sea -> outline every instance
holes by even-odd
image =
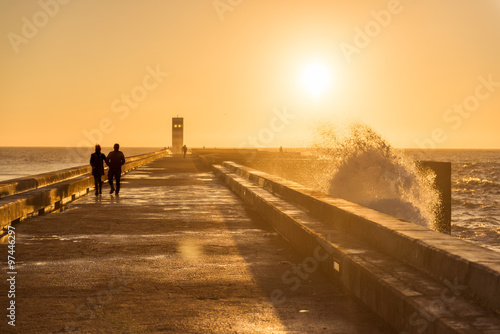
[[[500,252],[500,150],[484,150],[440,149],[438,150],[405,150],[406,154],[415,159],[451,162],[452,166],[452,235],[484,247]],[[88,164],[92,150],[84,151],[74,148],[20,147],[0,147],[0,182],[11,179],[43,173]],[[125,155],[131,156],[156,151],[162,148],[156,147],[143,147],[141,148],[121,148]],[[104,153],[110,152],[113,148],[102,148]]]
[[[455,149],[451,150],[441,149],[421,151],[409,150],[409,153],[417,158],[423,156],[426,160],[451,162],[452,168],[452,235],[496,251],[500,252],[500,150],[470,149]]]

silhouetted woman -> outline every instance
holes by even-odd
[[[102,177],[104,174],[104,167],[103,163],[107,160],[105,154],[101,153],[101,149],[100,145],[95,145],[95,153],[91,154],[90,163],[92,167],[92,175],[94,176],[95,186],[95,196],[102,194]]]

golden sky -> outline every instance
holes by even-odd
[[[251,0],[1,0],[0,5],[0,30],[2,34],[0,49],[0,146],[93,146],[96,142],[108,147],[117,141],[123,146],[171,146],[171,118],[178,115],[185,118],[185,143],[189,146],[231,147],[240,146],[305,146],[316,123],[328,120],[338,123],[362,122],[372,127],[396,147],[479,148],[500,148],[500,2],[491,0],[477,1],[453,0],[328,1],[322,0]]]

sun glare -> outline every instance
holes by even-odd
[[[331,75],[330,70],[325,64],[318,62],[312,62],[305,66],[302,71],[300,80],[303,87],[317,100],[325,91],[331,83]]]

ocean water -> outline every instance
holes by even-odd
[[[424,151],[408,150],[409,154],[417,159],[439,161],[452,162],[452,235],[500,252],[500,150],[437,150]]]
[[[421,160],[447,161],[452,163],[452,235],[496,251],[500,251],[500,150],[446,150],[404,150],[404,154],[412,159]],[[364,189],[348,195],[367,205],[371,205],[381,210],[399,208],[399,212],[391,212],[395,215],[402,214],[410,220],[420,219],[409,203],[421,209],[424,217],[426,208],[433,199],[432,192],[425,187],[426,180],[417,180],[412,170],[405,161],[393,155],[392,151],[387,151],[382,142],[375,141],[377,144],[362,144],[364,155],[351,155],[352,147],[349,143],[344,145],[345,152],[339,165],[341,173],[334,178],[331,173],[327,180],[328,191],[333,192],[335,188],[342,189],[346,188],[342,183],[352,175],[359,175],[360,171],[372,173],[371,177],[359,178]],[[75,153],[75,149],[61,148],[46,148],[0,147],[0,181],[88,164],[89,157],[93,151]],[[161,148],[123,148],[124,155],[129,156],[156,151]],[[397,192],[399,197],[397,204],[388,194]],[[371,167],[375,165],[384,166],[381,173]],[[104,153],[111,152],[112,148],[103,148]],[[355,146],[365,141],[357,138]],[[377,180],[377,182],[366,182],[367,179]],[[380,196],[381,192],[385,194],[386,198]],[[416,183],[423,184],[417,188]]]

